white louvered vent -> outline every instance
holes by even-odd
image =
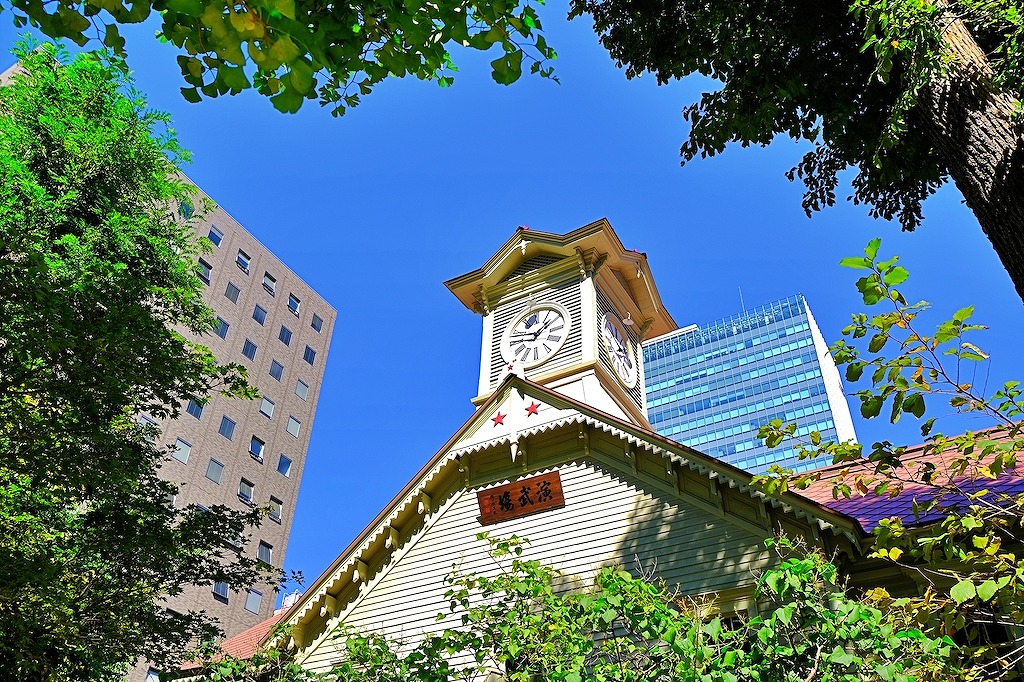
[[[543,267],[562,260],[562,257],[551,254],[545,254],[532,257],[519,264],[503,281],[509,281],[515,278]]]

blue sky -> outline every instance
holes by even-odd
[[[454,58],[462,70],[450,90],[408,79],[386,83],[340,120],[309,102],[298,115],[284,116],[253,92],[190,105],[182,99],[174,48],[152,40],[153,25],[126,30],[131,68],[153,107],[171,112],[180,140],[194,155],[187,175],[337,308],[339,313],[286,559],[286,570],[302,570],[311,583],[473,412],[481,323],[444,288],[443,281],[477,268],[520,225],[559,234],[607,216],[625,245],[647,253],[664,302],[679,324],[704,322],[739,311],[741,293],[747,307],[803,292],[827,340],[836,340],[860,302],[853,285],[856,275],[837,266],[842,257],[859,254],[870,237],[883,237],[883,253],[900,254],[912,277],[904,287],[909,298],[930,300],[946,314],[966,305],[976,305],[976,319],[992,327],[977,340],[994,358],[975,375],[991,392],[1007,379],[1024,377],[1017,343],[1023,330],[1021,301],[959,194],[950,186],[926,203],[924,226],[914,235],[868,217],[865,209],[845,203],[807,219],[799,206],[801,188],[783,176],[801,157],[802,147],[783,139],[768,148],[729,148],[724,155],[679,167],[678,149],[687,133],[679,111],[712,83],[695,79],[658,88],[651,77],[628,81],[598,44],[587,18],[566,22],[561,1],[543,8],[541,16],[559,58],[555,65],[562,84],[527,77],[509,88],[490,82],[487,55],[459,51]],[[919,441],[912,423],[894,431],[881,421],[864,422],[853,405],[859,440]],[[11,46],[16,31],[0,16],[0,41]],[[949,433],[985,423],[956,421],[945,426]]]

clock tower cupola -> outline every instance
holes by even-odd
[[[483,316],[483,331],[477,404],[483,403],[508,374],[513,372],[596,408],[648,427],[644,385],[641,340],[675,330],[676,324],[663,307],[644,254],[626,250],[606,219],[602,219],[561,236],[521,227],[481,268],[446,282],[446,286],[469,308]]]

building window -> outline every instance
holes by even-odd
[[[261,402],[260,413],[269,418],[272,418],[274,411],[275,403],[269,399],[265,397],[263,397]]]
[[[290,472],[292,465],[292,460],[288,457],[282,453],[280,456],[277,468],[277,471],[281,474],[287,477],[290,476]]]
[[[260,611],[262,600],[262,593],[256,590],[249,589],[245,604],[245,609],[251,613],[258,614]]]
[[[209,240],[216,246],[220,246],[224,237],[224,233],[215,226],[211,226],[208,235]]]
[[[208,464],[205,476],[210,480],[218,484],[221,482],[221,478],[224,470],[224,465],[215,459],[211,458]]]
[[[140,427],[143,431],[146,438],[151,441],[155,440],[155,433],[154,431],[157,427],[157,423],[149,417],[145,415],[139,415],[137,421]]]
[[[212,267],[209,263],[202,259],[199,259],[198,263],[199,267],[199,278],[206,284],[210,284],[212,272]]]
[[[289,345],[292,337],[292,331],[288,328],[286,326],[282,325],[280,329],[279,336],[279,340],[287,346]]]
[[[300,306],[301,302],[294,294],[289,294],[288,306],[289,310],[294,314],[298,316],[300,310]]]
[[[320,333],[322,329],[323,320],[318,314],[313,314],[311,323],[311,327],[317,332]]]
[[[244,502],[251,505],[254,497],[254,484],[244,478],[240,480],[238,491],[238,497]]]
[[[247,275],[249,272],[250,256],[246,253],[239,248],[236,258],[236,263],[240,269],[244,271]]]
[[[219,317],[216,318],[215,333],[223,339],[226,339],[228,333],[229,325],[226,321]]]
[[[295,417],[289,416],[286,428],[286,431],[294,437],[298,437],[300,432],[300,428],[301,424]]]
[[[275,295],[276,291],[276,279],[271,275],[267,272],[265,272],[263,280],[263,286],[271,295]]]
[[[316,351],[307,345],[305,348],[303,358],[308,364],[313,365],[315,360],[316,355]]]
[[[150,668],[147,672],[145,682],[161,682],[160,678],[160,674],[156,669]]]
[[[257,559],[267,564],[272,564],[272,546],[263,541],[260,540],[257,551]]]
[[[267,311],[263,307],[256,305],[253,312],[253,319],[261,325],[265,323],[267,315]]]
[[[190,399],[188,403],[186,411],[191,415],[197,419],[201,418],[203,411],[203,405],[194,399]]]
[[[269,518],[273,521],[280,523],[282,522],[283,506],[283,501],[271,496],[269,504]]]
[[[254,360],[257,350],[257,346],[250,339],[246,339],[243,345],[242,354],[251,360]]]
[[[273,360],[271,364],[269,374],[278,381],[281,381],[283,373],[284,368],[282,364],[275,360]]]
[[[301,380],[297,380],[295,390],[295,394],[303,400],[307,399],[309,387],[306,383]]]
[[[191,219],[195,212],[191,202],[186,200],[182,200],[179,204],[178,212],[180,216],[186,220]]]
[[[173,458],[185,464],[187,464],[191,451],[192,445],[186,441],[180,438],[176,438],[175,448],[171,454]]]
[[[233,438],[234,429],[235,429],[237,423],[227,416],[225,414],[222,418],[218,433],[229,440]]]
[[[237,304],[238,298],[240,293],[240,289],[230,281],[227,285],[225,292],[225,297],[233,303]]]
[[[252,457],[261,463],[263,462],[263,456],[265,445],[264,441],[254,435],[251,438],[249,452]]]
[[[212,590],[214,598],[218,601],[227,604],[229,600],[229,585],[225,582],[215,582]]]

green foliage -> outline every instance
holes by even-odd
[[[551,79],[554,71],[546,64],[557,56],[545,42],[536,8],[529,0],[440,0],[436,2],[369,0],[355,4],[322,3],[317,0],[262,0],[246,3],[217,0],[155,0],[137,3],[124,0],[69,0],[55,4],[11,0],[0,4],[0,9],[11,9],[16,25],[32,24],[52,38],[68,38],[82,46],[96,39],[122,57],[126,54],[117,24],[144,22],[155,11],[161,15],[160,39],[181,49],[177,59],[185,84],[181,94],[191,102],[255,88],[283,112],[295,113],[306,100],[317,100],[340,116],[388,76],[436,80],[443,88],[452,85],[457,70],[449,51],[457,46],[484,51],[495,49],[501,54],[491,62],[493,80],[506,85],[520,78],[525,60],[532,72]]]
[[[720,153],[731,143],[766,146],[782,135],[814,145],[787,177],[801,179],[806,188],[802,205],[808,214],[834,204],[841,172],[854,167],[852,201],[868,205],[872,216],[899,220],[904,229],[913,229],[921,222],[921,203],[958,170],[949,167],[932,134],[938,125],[918,105],[923,89],[947,78],[951,55],[943,33],[954,22],[963,22],[990,61],[966,66],[963,72],[979,76],[994,68],[991,85],[1019,99],[1024,89],[1022,26],[1019,0],[853,0],[846,2],[807,0],[768,0],[754,4],[732,0],[710,3],[699,0],[573,0],[572,15],[592,14],[602,43],[631,78],[650,71],[661,83],[699,73],[722,84],[684,109],[684,117],[692,126],[681,150],[683,162]],[[959,91],[968,100],[981,99],[987,87],[963,83]],[[984,120],[971,122],[983,129]]]
[[[180,592],[182,585],[225,581],[240,587],[263,577],[255,560],[243,558],[231,542],[259,519],[259,513],[174,508],[167,501],[177,488],[156,475],[168,452],[156,446],[152,427],[141,426],[137,414],[176,415],[183,400],[215,390],[252,397],[241,367],[219,365],[207,349],[188,341],[172,327],[203,333],[212,327],[212,314],[203,303],[192,228],[177,217],[176,207],[194,191],[177,173],[175,162],[183,153],[167,130],[167,116],[147,110],[117,61],[82,55],[69,64],[60,49],[25,45],[17,52],[22,68],[0,91],[0,278],[6,288],[0,302],[0,525],[0,667],[6,680],[109,680],[143,654],[160,663],[177,658],[192,639],[216,632],[206,614],[167,612],[156,601]]]
[[[345,661],[333,670],[328,679],[347,682],[377,682],[463,680],[487,678],[523,682],[543,679],[564,682],[602,682],[623,681],[736,682],[740,680],[831,681],[947,679],[956,672],[945,664],[953,644],[947,637],[932,638],[915,629],[903,631],[891,626],[881,610],[847,596],[835,566],[816,553],[784,557],[777,569],[766,572],[758,582],[755,597],[765,606],[760,617],[723,617],[709,604],[685,599],[658,584],[611,566],[601,569],[590,587],[523,556],[524,542],[514,537],[506,540],[488,539],[499,570],[488,574],[454,570],[448,579],[450,608],[461,624],[410,642],[395,641],[379,633],[361,633],[342,628],[336,635],[346,651]],[[784,540],[779,548],[788,554],[792,548]]]
[[[971,322],[973,307],[963,307],[929,333],[919,330],[919,315],[930,306],[924,301],[909,303],[899,288],[909,276],[897,259],[879,260],[877,239],[868,244],[864,256],[844,259],[843,264],[864,273],[856,284],[866,306],[881,308],[878,312],[854,314],[844,337],[830,348],[838,365],[845,367],[847,381],[870,384],[856,392],[864,418],[886,416],[893,424],[906,414],[920,420],[925,444],[917,451],[885,441],[874,443],[865,456],[860,445],[823,443],[818,433],[797,447],[803,458],[829,455],[835,463],[848,465],[835,480],[833,494],[838,497],[914,495],[915,524],[907,525],[898,517],[882,520],[875,532],[875,555],[900,564],[922,584],[923,597],[893,600],[880,591],[877,598],[911,617],[921,629],[933,634],[958,633],[966,644],[963,657],[973,665],[972,676],[991,679],[1012,675],[1024,660],[1024,639],[1018,633],[1024,614],[1024,571],[1018,565],[1024,533],[1024,495],[1000,492],[1000,484],[1015,472],[1024,443],[1021,418],[1024,408],[1019,382],[1011,381],[987,398],[967,380],[971,366],[989,357],[974,341],[975,334],[986,327]],[[995,425],[985,431],[950,437],[935,432],[936,418],[926,418],[926,407],[943,401],[952,412],[987,416]],[[804,487],[819,477],[815,472],[799,475],[777,468],[758,482],[769,492]],[[762,428],[759,435],[772,447],[793,436],[796,427],[777,420]]]

